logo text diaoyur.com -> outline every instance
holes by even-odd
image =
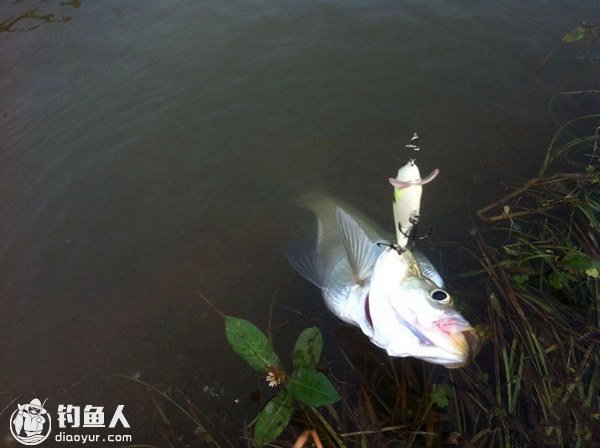
[[[57,442],[76,442],[84,444],[86,443],[103,442],[101,443],[126,442],[131,442],[133,437],[129,434],[110,434],[106,435],[94,434],[69,434],[64,432],[60,432],[54,435],[54,440]]]
[[[44,406],[38,398],[34,398],[30,403],[18,404],[10,419],[10,429],[15,440],[24,445],[38,445],[49,437],[52,429],[52,416]],[[114,429],[118,427],[131,428],[123,412],[125,405],[118,405],[107,425],[105,421],[104,406],[85,405],[81,413],[81,406],[69,404],[59,404],[56,412],[58,429],[77,428],[105,428]],[[60,431],[54,435],[55,442],[76,442],[80,443],[101,442],[131,442],[133,437],[129,434],[120,434],[112,433],[104,435],[96,434],[71,434],[66,431]]]

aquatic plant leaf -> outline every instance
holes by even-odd
[[[235,353],[244,359],[250,366],[259,371],[267,372],[270,366],[280,366],[281,364],[279,359],[266,335],[259,329],[251,323],[245,320],[229,316],[225,317],[226,336]]]
[[[512,277],[515,282],[519,284],[524,284],[529,280],[529,276],[526,274],[514,274]]]
[[[286,389],[281,389],[278,394],[269,401],[258,415],[254,430],[254,437],[259,443],[263,444],[271,442],[279,436],[287,426],[293,414],[292,397]]]
[[[447,384],[443,383],[441,384],[433,384],[431,389],[430,396],[431,401],[439,407],[442,408],[446,408],[449,404],[449,399],[452,395],[452,387]]]
[[[600,278],[600,273],[598,269],[596,268],[591,268],[586,270],[585,269],[585,274],[590,277],[595,278]]]
[[[560,276],[555,273],[551,273],[548,277],[548,280],[551,287],[558,290],[563,288],[563,284],[561,281]]]
[[[323,373],[310,369],[298,369],[292,373],[287,385],[288,390],[293,398],[297,399],[310,406],[316,407],[334,403],[340,400],[340,396],[329,379]]]
[[[315,368],[320,358],[323,347],[323,340],[321,331],[316,327],[309,328],[306,328],[299,336],[296,342],[293,352],[293,370],[296,370],[304,368]]]
[[[594,269],[592,268],[600,269],[600,262],[589,256],[579,251],[575,250],[571,250],[560,260],[560,264],[565,267],[572,269],[580,270],[584,271],[588,269]]]
[[[561,289],[564,287],[568,287],[570,283],[574,283],[577,282],[577,277],[568,272],[564,271],[559,271],[551,273],[548,277],[548,281],[551,287],[555,289]]]
[[[580,25],[569,32],[569,33],[565,34],[562,40],[564,42],[569,43],[578,41],[582,39],[586,36],[588,32],[588,28],[584,25]]]

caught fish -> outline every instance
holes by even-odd
[[[286,252],[289,262],[300,274],[321,289],[327,307],[343,321],[358,326],[373,344],[386,350],[390,356],[418,358],[428,362],[454,368],[465,366],[477,352],[481,341],[476,331],[453,307],[453,299],[445,289],[442,278],[429,261],[420,253],[409,249],[397,250],[389,245],[390,237],[375,224],[349,207],[329,197],[314,195],[305,199],[302,204],[316,214],[318,225],[317,241],[313,247],[295,247]]]

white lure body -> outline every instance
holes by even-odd
[[[399,248],[403,249],[407,246],[411,232],[414,226],[418,221],[420,214],[420,207],[422,192],[422,186],[432,180],[439,174],[439,170],[435,169],[431,174],[424,179],[421,179],[420,170],[413,159],[399,169],[396,178],[388,179],[394,188],[393,207],[396,235],[396,241]]]

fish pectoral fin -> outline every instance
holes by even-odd
[[[309,243],[300,241],[290,244],[285,252],[286,257],[293,268],[305,278],[319,288],[324,288],[324,282],[323,269],[315,250],[309,246]]]
[[[376,245],[366,234],[364,231],[350,215],[341,208],[337,208],[336,213],[337,223],[339,235],[344,247],[349,264],[352,271],[354,282],[359,285],[363,283],[371,277],[376,260],[383,250]]]

